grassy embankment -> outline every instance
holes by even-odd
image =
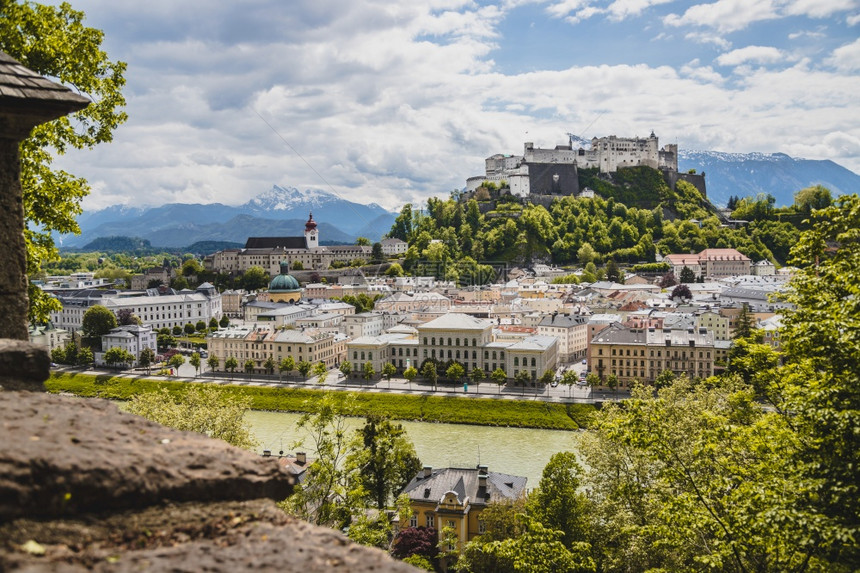
[[[488,398],[467,398],[451,396],[432,396],[362,392],[338,392],[349,396],[350,414],[357,416],[383,412],[395,419],[484,425],[572,430],[588,427],[594,408],[591,404],[558,404],[539,401],[499,400]],[[79,396],[125,400],[137,393],[154,391],[163,386],[173,393],[182,393],[187,386],[186,382],[153,380],[144,377],[134,378],[56,372],[44,383],[49,392],[69,392]],[[224,391],[250,397],[253,409],[260,410],[302,412],[313,411],[314,403],[323,390],[307,388],[281,388],[234,386],[220,386]]]

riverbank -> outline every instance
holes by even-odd
[[[488,398],[403,394],[339,391],[350,396],[348,414],[358,416],[382,412],[395,419],[462,424],[567,430],[587,428],[595,409],[591,404],[563,404],[538,401],[506,400]],[[172,393],[181,393],[187,386],[187,382],[160,380],[151,378],[60,372],[54,372],[44,385],[50,393],[68,392],[79,396],[126,400],[138,393],[166,388]],[[327,390],[289,387],[280,388],[218,384],[223,391],[250,398],[252,409],[265,411],[312,412],[317,399]]]

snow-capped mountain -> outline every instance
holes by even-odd
[[[830,160],[813,160],[793,158],[783,153],[729,153],[710,151],[680,150],[679,155],[679,171],[684,172],[693,169],[700,173],[704,172],[708,197],[716,205],[726,205],[730,196],[746,197],[766,192],[774,196],[778,206],[791,205],[796,192],[807,187],[820,184],[829,189],[834,195],[860,192],[860,176]]]
[[[99,237],[118,236],[138,237],[149,240],[154,247],[182,247],[201,240],[224,240],[244,243],[248,236],[287,235],[302,235],[310,211],[319,225],[321,242],[351,243],[360,235],[375,241],[390,229],[396,216],[376,204],[364,205],[346,200],[326,191],[316,190],[301,191],[276,185],[240,206],[229,206],[221,204],[169,204],[152,208],[133,208],[119,206],[83,213],[79,218],[82,235],[65,235],[57,238],[59,245],[70,247],[82,246]]]

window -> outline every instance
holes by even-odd
[[[519,357],[514,357],[514,366],[519,366]]]
[[[461,339],[457,338],[455,339],[456,345],[456,346],[460,346],[460,340]]]
[[[414,528],[418,526],[418,519],[416,514],[413,514],[410,519],[410,523],[409,525]]]
[[[452,346],[452,340],[449,336],[447,342],[449,343],[446,345],[451,346]]]
[[[429,529],[429,527],[434,527],[435,523],[434,515],[431,513],[427,513],[426,516],[426,525]]]

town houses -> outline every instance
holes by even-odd
[[[302,237],[250,237],[245,249],[220,251],[204,261],[220,270],[239,273],[260,265],[272,278],[267,288],[251,292],[233,288],[220,293],[210,283],[178,291],[163,287],[126,292],[86,275],[44,285],[62,303],[62,309],[53,313],[51,327],[30,334],[53,348],[81,329],[84,313],[97,303],[116,313],[130,312],[140,320],[140,328],[123,328],[105,335],[103,344],[128,348],[134,354],[154,344],[154,331],[227,318],[230,325],[208,331],[205,341],[210,355],[219,359],[215,369],[226,370],[229,357],[238,361],[246,372],[269,373],[286,358],[336,368],[348,361],[350,376],[378,378],[389,363],[399,376],[412,366],[420,372],[429,361],[436,365],[437,376],[444,377],[450,365],[459,364],[465,377],[480,369],[478,380],[500,370],[508,380],[546,381],[549,372],[557,379],[565,369],[576,363],[582,379],[592,372],[591,384],[598,388],[626,389],[636,382],[653,383],[664,371],[695,377],[707,377],[724,369],[732,335],[743,308],[767,328],[769,344],[778,345],[779,311],[784,305],[771,296],[784,287],[786,276],[729,248],[707,249],[697,254],[669,254],[662,259],[676,279],[689,279],[690,298],[676,299],[654,279],[629,274],[622,283],[603,281],[566,284],[551,281],[563,272],[539,263],[532,269],[509,269],[498,282],[478,287],[464,287],[432,277],[367,276],[357,268],[342,269],[331,281],[298,281],[293,268],[327,268],[335,258],[364,255],[365,249],[319,246],[317,223],[310,214]],[[359,311],[345,300],[362,296],[372,303],[372,310]],[[403,254],[403,241],[386,240],[386,254]],[[58,331],[64,338],[45,336]]]

